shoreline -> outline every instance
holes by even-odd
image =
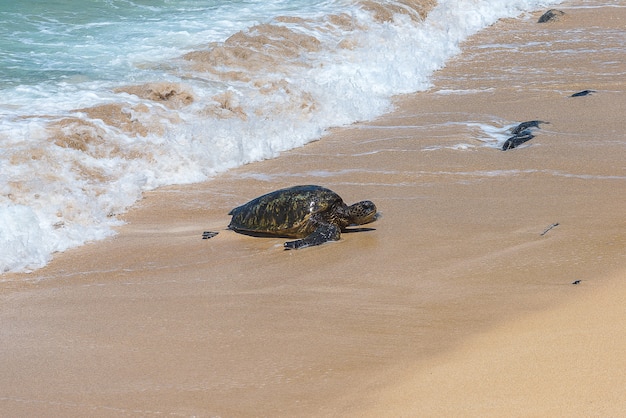
[[[2,281],[3,376],[0,380],[0,411],[29,415],[58,413],[66,416],[168,413],[177,415],[266,416],[391,416],[411,411],[423,415],[468,411],[496,414],[554,411],[556,398],[534,389],[530,383],[561,384],[557,372],[573,362],[586,371],[622,364],[619,350],[599,345],[574,347],[559,364],[557,348],[570,347],[590,329],[619,345],[626,337],[616,324],[601,321],[622,318],[618,295],[624,290],[626,229],[618,190],[624,183],[620,109],[625,108],[624,87],[614,74],[623,71],[624,61],[597,72],[598,63],[620,61],[608,51],[597,51],[585,62],[578,53],[560,53],[555,45],[547,58],[539,48],[584,25],[592,42],[575,46],[589,52],[605,27],[623,28],[626,12],[621,9],[578,9],[563,3],[568,18],[545,27],[536,26],[536,18],[502,21],[471,38],[460,55],[435,75],[432,90],[398,98],[396,111],[376,120],[334,130],[321,140],[265,161],[237,168],[202,184],[166,187],[150,193],[128,214],[117,236],[58,255],[47,267],[25,276],[31,282]],[[334,190],[349,204],[367,198],[375,202],[383,215],[368,232],[344,234],[339,242],[297,251],[282,251],[283,239],[257,239],[226,231],[229,209],[263,193],[298,183],[318,182]],[[528,120],[548,120],[526,147],[504,152],[483,146],[469,122],[497,126]],[[595,410],[610,411],[623,381],[617,366],[603,374],[584,372],[579,383]],[[578,391],[558,391],[558,407],[576,414]],[[515,44],[521,35],[525,46],[511,53],[496,46]],[[570,98],[569,94],[588,88],[598,91],[588,97]],[[532,365],[537,357],[556,366],[544,369]],[[203,230],[220,231],[218,237],[202,241]],[[497,403],[484,396],[499,388]],[[593,310],[607,300],[605,316]],[[467,376],[501,385],[478,384]],[[471,94],[445,94],[462,88]],[[584,356],[600,359],[588,366]],[[510,397],[519,386],[520,399]],[[493,365],[488,356],[500,356]],[[578,73],[561,74],[574,67]]]

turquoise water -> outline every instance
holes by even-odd
[[[313,1],[268,1],[162,0],[151,1],[105,0],[65,0],[61,1],[35,0],[20,1],[1,0],[0,8],[0,87],[59,81],[112,80],[142,78],[143,71],[138,71],[137,65],[174,57],[199,44],[222,40],[230,34],[276,15],[294,13],[318,13],[329,6],[327,2]]]

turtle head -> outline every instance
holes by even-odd
[[[369,223],[374,221],[377,217],[377,209],[374,203],[370,201],[363,201],[355,203],[347,208],[347,214],[350,224],[360,225]]]

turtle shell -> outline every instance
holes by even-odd
[[[299,238],[307,236],[316,229],[315,222],[311,221],[311,216],[328,221],[335,217],[338,208],[346,208],[341,197],[331,190],[316,185],[303,185],[277,190],[254,199],[243,205],[235,208],[228,213],[233,216],[228,228],[238,232],[253,235],[266,235]]]

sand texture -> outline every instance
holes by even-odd
[[[396,111],[377,120],[331,131],[324,139],[271,160],[240,167],[203,184],[163,188],[148,195],[124,217],[127,222],[113,238],[59,254],[47,267],[30,274],[2,275],[0,286],[0,416],[208,416],[236,417],[355,416],[619,416],[626,408],[626,304],[626,135],[624,131],[626,52],[624,47],[625,7],[577,8],[575,2],[559,6],[566,14],[557,22],[537,24],[541,11],[526,19],[502,21],[469,40],[462,54],[437,73],[430,91],[398,98]],[[370,198],[383,215],[366,231],[343,234],[341,241],[296,251],[283,251],[284,239],[247,237],[227,230],[229,210],[263,193],[297,184],[320,184],[335,190],[349,203]],[[482,142],[484,126],[499,127],[530,120],[545,120],[530,141],[515,150],[501,151]],[[573,99],[570,94],[589,88],[595,93]],[[218,231],[216,238],[201,240],[202,231]]]

